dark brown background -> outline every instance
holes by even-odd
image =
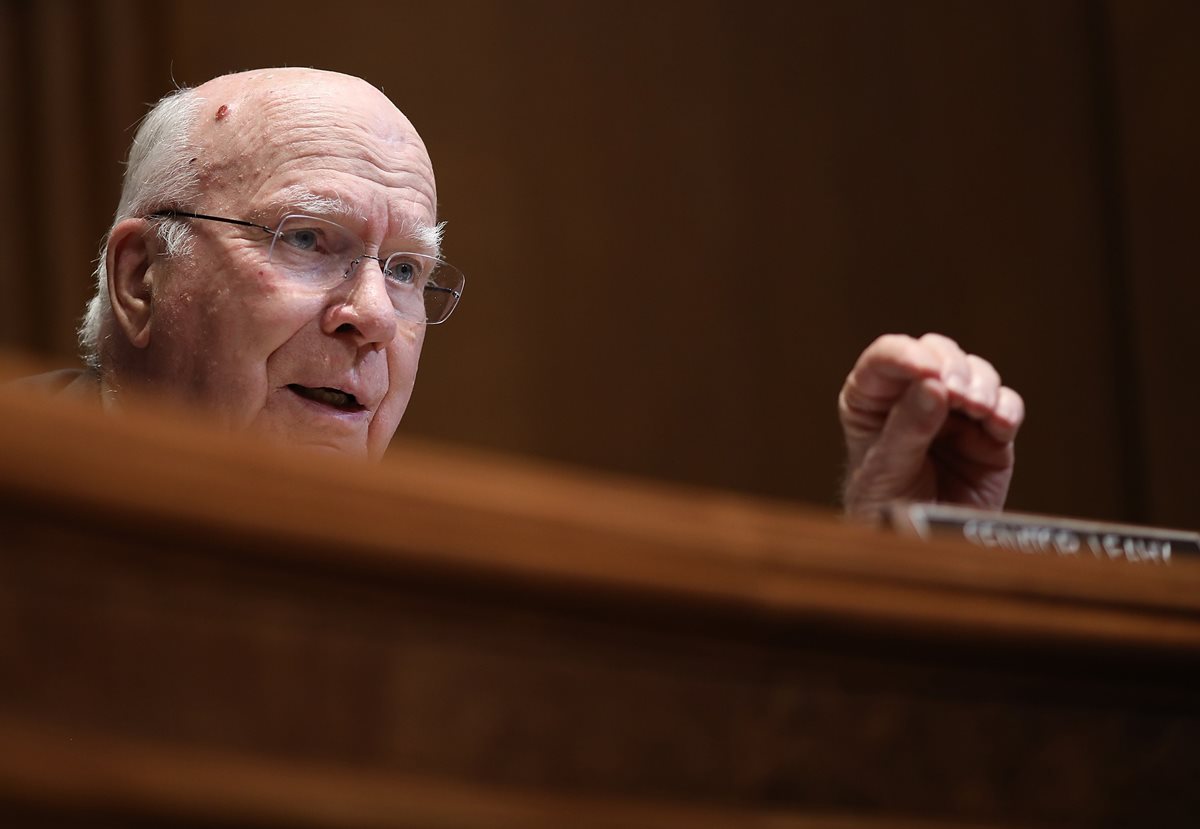
[[[833,399],[857,353],[879,332],[940,330],[992,359],[1029,405],[1012,508],[1200,526],[1191,480],[1200,452],[1191,421],[1197,405],[1197,295],[1191,242],[1196,211],[1200,5],[1139,2],[605,2],[242,2],[5,2],[0,3],[0,247],[0,345],[71,360],[74,325],[90,292],[91,261],[117,202],[121,160],[137,117],[174,82],[193,85],[225,71],[275,64],[312,65],[359,74],[382,86],[421,129],[438,168],[442,217],[450,221],[447,252],[470,276],[466,301],[449,324],[429,332],[420,382],[402,432],[606,469],[826,503],[835,499],[841,452]]]

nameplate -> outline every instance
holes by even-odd
[[[925,538],[956,537],[980,547],[1009,550],[1020,553],[1069,557],[1092,557],[1097,559],[1140,563],[1169,564],[1173,557],[1200,555],[1200,533],[1030,514],[988,511],[956,506],[905,502],[892,505],[887,514],[888,522],[900,532]]]

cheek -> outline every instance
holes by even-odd
[[[226,320],[234,321],[228,335],[247,350],[247,356],[265,357],[284,345],[307,326],[316,322],[322,310],[321,297],[301,295],[278,284],[259,271],[251,278],[246,279],[237,289],[229,291],[217,301],[223,306],[218,313]]]
[[[424,326],[412,326],[402,323],[397,330],[395,340],[401,343],[402,347],[406,346],[410,349],[414,347],[419,351],[420,347],[423,342],[424,330]]]
[[[420,353],[424,337],[424,326],[402,324],[388,350],[388,362],[389,384],[386,401],[380,412],[381,426],[395,428],[403,414],[412,392],[417,372]]]
[[[389,349],[389,364],[398,366],[410,380],[415,376],[420,355],[426,331],[426,326],[412,323],[400,322],[393,342]]]
[[[249,410],[262,405],[269,391],[272,366],[278,355],[292,353],[298,343],[304,341],[306,331],[314,326],[320,311],[320,303],[298,297],[250,270],[239,283],[212,286],[213,290],[188,297],[185,301],[189,307],[183,315],[197,322],[190,338],[196,360],[204,363],[202,370],[211,376],[209,380],[219,386],[232,405]]]

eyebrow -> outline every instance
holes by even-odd
[[[299,185],[285,188],[264,206],[264,211],[277,218],[288,213],[298,212],[322,218],[350,217],[360,221],[366,218],[338,195],[329,196],[317,194]]]
[[[265,211],[277,219],[288,213],[298,212],[320,218],[336,220],[345,216],[362,222],[365,218],[364,214],[337,195],[320,195],[300,185],[294,185],[284,189],[264,207]],[[417,250],[410,251],[440,257],[442,240],[447,223],[441,222],[434,226],[421,221],[406,218],[396,234],[412,241]]]

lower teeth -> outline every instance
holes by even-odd
[[[344,408],[350,405],[351,399],[348,394],[324,388],[311,388],[300,386],[293,386],[301,395],[315,401],[324,403],[335,407]]]
[[[348,400],[345,395],[331,392],[323,392],[318,392],[317,398],[331,405],[339,406],[343,406],[347,404]]]

